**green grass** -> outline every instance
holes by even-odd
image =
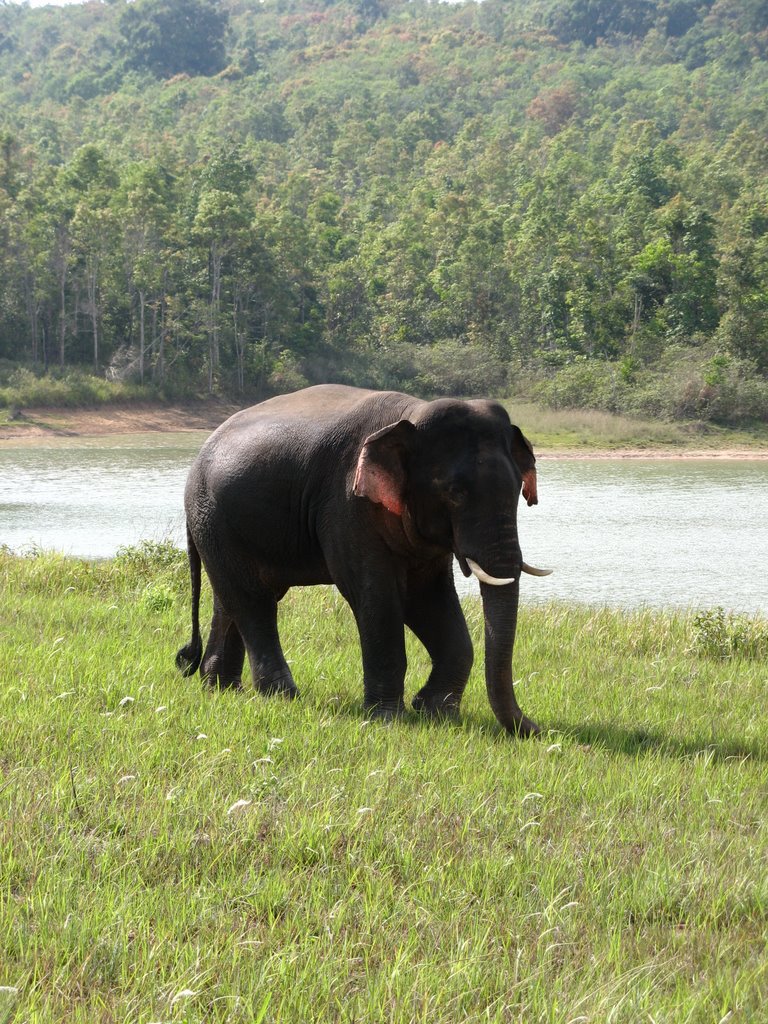
[[[58,558],[0,556],[0,1021],[30,1022],[500,1022],[756,1022],[768,1020],[768,837],[764,658],[748,646],[729,658],[696,653],[695,617],[556,606],[523,608],[516,659],[521,705],[547,730],[539,741],[516,742],[498,731],[483,692],[481,645],[459,725],[427,725],[412,715],[390,725],[369,723],[361,709],[360,655],[349,610],[325,587],[291,593],[283,603],[281,632],[303,697],[293,703],[246,694],[210,694],[174,671],[173,653],[188,637],[188,597],[180,559],[150,549],[98,564]],[[422,651],[411,643],[408,694],[413,694],[427,671]],[[476,639],[481,633],[481,609],[470,600],[466,612]]]
[[[512,419],[533,441],[535,450],[557,449],[588,452],[596,450],[617,451],[628,449],[655,451],[712,450],[713,454],[719,450],[734,448],[765,450],[768,445],[768,426],[756,423],[751,430],[722,427],[715,424],[685,421],[646,420],[592,410],[551,410],[542,405],[511,400],[505,403]]]

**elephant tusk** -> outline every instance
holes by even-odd
[[[550,575],[554,571],[551,569],[541,569],[523,562],[522,567],[523,572],[534,576],[541,577]]]
[[[515,578],[497,578],[489,575],[475,562],[467,557],[466,562],[474,576],[480,581],[493,586],[504,586],[515,582]]]

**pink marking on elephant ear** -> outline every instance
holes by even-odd
[[[405,453],[415,429],[409,421],[403,420],[382,429],[371,435],[365,440],[358,459],[353,489],[356,496],[364,497],[398,516],[402,516],[405,506],[404,494],[406,485]]]
[[[523,473],[523,482],[522,493],[527,502],[528,506],[538,504],[537,485],[537,477],[535,468]]]
[[[396,515],[401,516],[403,511],[403,503],[399,486],[388,471],[374,461],[367,446],[362,449],[358,462],[354,484],[354,491],[355,495],[367,498],[372,502],[383,505],[386,509]]]

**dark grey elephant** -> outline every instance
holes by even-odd
[[[255,687],[265,693],[298,693],[282,651],[277,628],[277,604],[291,586],[334,583],[354,611],[362,649],[365,707],[373,714],[388,718],[404,709],[405,625],[424,643],[433,664],[430,676],[412,704],[426,715],[456,717],[473,661],[473,649],[454,586],[452,564],[454,554],[464,574],[479,577],[485,620],[485,674],[490,704],[499,722],[513,734],[528,735],[539,729],[519,708],[513,688],[512,665],[521,570],[542,574],[523,563],[515,518],[520,490],[530,506],[537,503],[535,459],[531,446],[500,404],[491,401],[421,400],[402,394],[323,385],[273,399],[235,414],[210,436],[191,469],[184,495],[192,586],[192,639],[177,655],[177,665],[189,676],[198,669],[210,685],[239,688],[246,651]],[[203,654],[199,620],[201,559],[213,588],[214,608],[209,639]]]

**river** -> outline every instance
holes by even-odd
[[[530,509],[521,503],[519,529],[526,561],[556,570],[551,577],[523,579],[523,600],[572,600],[590,604],[629,607],[722,607],[739,612],[768,614],[768,460],[611,459],[573,460],[542,457],[539,461],[539,506]],[[205,436],[205,432],[46,440],[32,444],[5,443],[0,448],[0,543],[18,552],[41,547],[87,557],[109,557],[121,546],[168,538],[184,545],[182,498],[187,470]],[[459,576],[459,587],[470,586]]]

